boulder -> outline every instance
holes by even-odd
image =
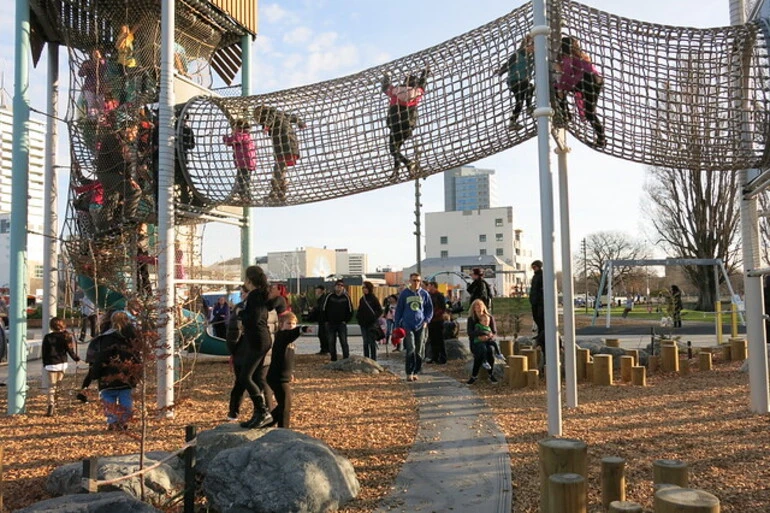
[[[286,429],[273,429],[259,439],[245,445],[220,452],[209,465],[203,484],[203,490],[212,507],[221,513],[274,512],[313,513],[337,511],[339,507],[357,496],[360,486],[351,463],[320,440]]]
[[[240,427],[239,423],[228,423],[217,426],[213,429],[200,432],[197,436],[196,461],[195,469],[198,473],[206,475],[208,466],[215,457],[222,451],[247,444],[265,435],[269,431],[264,429],[245,429]]]
[[[107,511],[118,513],[157,513],[161,511],[145,503],[140,501],[123,492],[116,491],[101,493],[70,495],[51,499],[39,502],[18,510],[14,513],[103,513]]]
[[[144,474],[145,491],[147,498],[153,501],[167,499],[184,489],[183,464],[179,457],[175,457]],[[57,467],[49,476],[46,483],[46,490],[53,495],[63,495],[76,494],[80,492],[82,475],[82,461]],[[97,477],[99,481],[109,480],[136,472],[139,468],[139,454],[98,458]],[[141,497],[140,482],[140,475],[113,484],[100,487],[101,491],[122,491],[136,498]],[[168,457],[171,453],[160,451],[156,451],[145,454],[144,466],[149,467]]]
[[[327,369],[353,373],[378,374],[384,371],[384,369],[380,364],[375,361],[365,357],[357,355],[350,355],[350,357],[333,362],[331,362],[324,367]]]
[[[445,345],[447,356],[447,360],[466,360],[472,358],[472,355],[467,340],[455,339],[445,339]]]

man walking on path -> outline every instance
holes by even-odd
[[[428,291],[431,299],[433,312],[432,318],[428,326],[428,341],[431,351],[432,362],[439,364],[446,364],[447,358],[444,337],[444,314],[446,310],[446,297],[439,291],[437,282],[431,281],[428,285]]]
[[[531,304],[533,319],[537,327],[538,331],[536,339],[537,344],[541,349],[544,363],[545,361],[545,342],[544,319],[544,296],[542,266],[542,261],[536,260],[530,265],[534,273],[531,283],[531,287],[529,295],[529,299]]]
[[[337,336],[339,338],[342,349],[343,360],[349,358],[349,347],[347,339],[347,324],[351,319],[353,315],[353,308],[351,300],[345,290],[344,281],[340,279],[336,281],[335,286],[334,293],[326,295],[323,306],[322,315],[326,321],[326,332],[328,339],[328,345],[331,361],[337,361]]]
[[[395,326],[403,328],[406,332],[403,342],[406,353],[405,358],[405,366],[407,381],[416,381],[421,370],[424,348],[423,344],[426,333],[426,328],[432,319],[433,313],[432,301],[427,291],[420,286],[421,280],[420,274],[413,272],[410,276],[409,285],[399,296],[395,316]]]

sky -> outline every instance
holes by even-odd
[[[254,79],[257,94],[331,79],[382,64],[451,39],[507,13],[524,2],[505,0],[425,0],[387,9],[388,3],[356,0],[295,0],[279,2],[259,1],[259,33],[255,45]],[[414,183],[410,182],[343,198],[308,205],[256,209],[256,255],[305,247],[347,248],[351,252],[369,254],[369,272],[385,265],[397,269],[415,264],[414,215]],[[569,184],[571,244],[574,253],[585,236],[600,231],[621,231],[642,239],[652,238],[643,201],[645,166],[598,154],[574,139],[570,141]],[[537,258],[541,253],[540,196],[536,139],[473,164],[477,167],[496,170],[498,206],[513,206],[515,221],[524,232],[524,241]],[[614,0],[583,0],[589,6],[626,17],[662,24],[697,27],[715,27],[729,24],[729,0],[652,0],[625,2]],[[238,228],[217,223],[206,227],[203,251],[204,265],[240,255]],[[0,70],[5,73],[5,88],[12,93],[13,73],[13,15],[0,19]],[[443,174],[435,175],[422,182],[422,213],[443,211]],[[31,73],[31,107],[45,111],[46,58]],[[63,83],[69,78],[66,59],[62,54],[61,73]],[[59,163],[68,161],[66,146],[59,144]],[[62,197],[69,181],[65,171],[59,179]],[[552,159],[553,181],[557,181],[556,160]],[[556,240],[560,229],[557,222]]]

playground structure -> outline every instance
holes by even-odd
[[[574,349],[566,164],[566,133],[606,154],[655,166],[695,169],[712,172],[765,167],[769,164],[767,133],[770,27],[765,19],[743,24],[737,14],[734,26],[716,29],[679,28],[644,23],[608,14],[568,0],[533,1],[484,26],[432,48],[344,78],[264,95],[250,96],[249,48],[256,29],[238,21],[229,6],[256,6],[248,2],[191,0],[174,13],[174,3],[79,0],[17,0],[17,53],[14,130],[21,135],[29,107],[25,95],[26,67],[20,62],[29,50],[30,13],[36,41],[67,45],[72,67],[69,115],[73,184],[81,187],[100,180],[112,211],[100,229],[69,208],[67,252],[90,261],[112,280],[121,277],[127,289],[137,288],[133,279],[138,225],[156,224],[156,273],[160,312],[174,308],[176,211],[194,212],[193,221],[217,218],[219,205],[244,207],[300,204],[343,196],[435,174],[504,150],[539,135],[542,228],[548,361],[557,363],[555,281],[553,247],[554,222],[549,137],[554,135],[559,159],[565,287],[565,344]],[[604,76],[600,113],[607,133],[605,144],[596,143],[594,131],[581,120],[581,105],[551,110],[551,80],[562,35],[576,37]],[[427,85],[414,135],[404,147],[417,165],[393,173],[385,125],[386,100],[379,88],[385,74],[398,83],[424,71]],[[534,36],[536,108],[520,130],[507,129],[512,97],[494,72],[527,35]],[[277,126],[278,113],[290,117],[297,130],[298,158],[290,167],[263,166],[240,175],[226,137],[247,124],[258,162],[273,162],[276,144],[258,130]],[[744,206],[744,246],[747,251],[747,303],[761,309],[758,275],[770,270],[756,270],[756,201],[747,196]],[[221,98],[208,93],[185,99],[197,86],[188,78],[193,69],[205,87],[209,67],[230,83],[243,57],[243,97]],[[96,90],[81,70],[97,48],[105,49],[104,79],[116,104],[81,102],[75,96],[80,90],[100,96],[101,64],[96,64]],[[23,137],[15,137],[13,212],[16,220],[26,218]],[[768,411],[766,359],[756,357],[752,369],[752,409]],[[549,433],[559,435],[561,430],[558,364],[548,368]],[[761,314],[755,309],[748,313],[752,352],[764,352]],[[23,375],[9,383],[10,413],[23,410]],[[573,351],[567,350],[567,405],[577,406]],[[170,368],[159,369],[159,407],[174,405],[167,381]],[[22,232],[12,234],[12,268],[21,270],[25,245]],[[11,362],[19,366],[24,330],[13,330]],[[244,226],[245,261],[249,262],[248,238],[249,215],[230,215]],[[163,339],[173,352],[174,319],[166,318]],[[277,169],[285,179],[282,198],[272,196]],[[14,293],[24,292],[19,271],[11,276]],[[13,322],[23,323],[23,313],[12,311]],[[195,135],[195,147],[184,144],[190,132]],[[145,123],[155,126],[147,135],[140,132]],[[748,195],[759,189],[747,187],[753,176],[745,175]],[[157,120],[147,109],[158,103]],[[126,51],[127,34],[131,34],[132,50]],[[151,143],[157,133],[157,154]]]

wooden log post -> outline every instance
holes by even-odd
[[[618,348],[620,347],[620,340],[616,338],[609,338],[605,339],[605,344],[607,347]]]
[[[574,473],[559,473],[550,476],[548,485],[549,495],[550,513],[586,513],[587,505],[586,480],[584,476]]]
[[[511,356],[514,354],[513,345],[513,340],[504,339],[499,342],[501,354],[505,357]]]
[[[586,366],[590,360],[590,350],[588,349],[578,347],[576,350],[576,377],[578,381],[584,381],[587,379],[586,372]]]
[[[675,342],[672,344],[661,344],[661,367],[664,372],[679,372],[679,360],[678,347]]]
[[[690,360],[688,359],[684,359],[679,361],[679,368],[680,366],[679,372],[681,376],[689,375],[691,370],[690,365]]]
[[[538,369],[537,358],[537,352],[535,348],[526,348],[521,350],[521,356],[527,357],[527,369]]]
[[[594,356],[593,375],[595,384],[600,385],[609,386],[613,385],[613,359],[612,355],[606,355],[598,354]]]
[[[632,366],[632,385],[636,386],[640,386],[644,387],[647,386],[646,381],[646,367],[642,366]]]
[[[508,361],[510,381],[509,381],[511,388],[518,389],[526,387],[527,383],[528,357],[522,355],[513,355],[508,357]]]
[[[504,370],[503,380],[503,384],[507,384],[510,385],[510,378],[511,380],[510,374],[510,370],[511,370],[510,366],[506,364],[503,368]]]
[[[731,346],[729,343],[721,346],[722,350],[722,356],[725,361],[731,361],[732,357],[731,352]]]
[[[666,488],[656,492],[654,498],[654,509],[655,513],[720,513],[720,502],[718,498],[712,494],[701,490],[686,488]]]
[[[743,361],[747,359],[747,354],[748,350],[747,341],[742,338],[730,338],[730,347],[731,359],[734,361]]]
[[[660,356],[656,355],[650,355],[648,358],[648,363],[647,367],[650,374],[654,373],[659,369],[660,363]]]
[[[195,513],[196,483],[196,474],[195,470],[196,460],[196,446],[192,445],[184,450],[184,475],[185,485],[183,503],[183,513]],[[187,425],[185,431],[185,441],[189,443],[196,439],[197,433],[197,427],[193,425]]]
[[[631,370],[634,365],[634,356],[620,356],[621,380],[624,382],[631,382],[632,377]]]
[[[625,501],[626,482],[625,481],[625,459],[618,457],[605,457],[601,459],[601,496],[602,504],[606,509],[613,501]]]
[[[594,379],[594,361],[590,361],[586,363],[586,381],[592,383],[593,383]]]
[[[551,509],[549,498],[549,477],[555,474],[577,474],[586,479],[588,470],[587,453],[587,445],[579,440],[563,438],[546,438],[538,441],[538,447],[540,467],[540,512],[547,513],[558,510]]]
[[[626,356],[631,356],[635,359],[633,365],[640,365],[639,350],[637,349],[625,349],[627,350],[624,350]]]
[[[635,502],[627,501],[614,501],[609,504],[608,513],[643,513],[643,509],[641,505]]]
[[[713,369],[712,356],[711,352],[699,352],[699,371],[709,371]]]
[[[536,369],[528,369],[526,374],[527,378],[527,387],[531,389],[538,388],[539,384],[539,371]]]
[[[683,488],[688,488],[688,467],[686,463],[680,460],[674,460],[660,459],[653,462],[653,484],[659,484],[663,483],[676,485]]]

